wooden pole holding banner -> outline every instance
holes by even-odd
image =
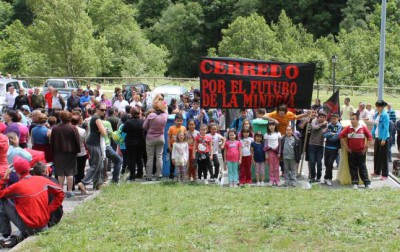
[[[309,122],[308,122],[305,127],[306,127],[306,132],[305,139],[303,145],[302,155],[300,167],[300,171],[298,171],[297,177],[301,176],[302,175],[303,163],[305,158],[305,154],[306,146],[308,138],[309,133],[308,133],[309,131],[308,130]]]

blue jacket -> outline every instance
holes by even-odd
[[[381,115],[379,119],[379,130],[378,128],[379,135],[377,136],[375,136],[375,131],[376,127],[375,123],[373,126],[372,131],[373,138],[377,138],[380,140],[385,140],[385,141],[390,137],[389,130],[389,117],[388,113],[384,110],[383,110]],[[378,116],[378,112],[376,112],[373,118],[375,121]]]
[[[195,123],[195,129],[199,131],[200,129],[200,124],[208,124],[209,120],[208,115],[206,112],[202,119],[202,121],[201,122],[198,118],[198,114],[199,115],[201,110],[200,108],[196,110],[195,111],[192,107],[187,113],[187,118],[188,120],[193,119]]]
[[[323,132],[323,137],[326,138],[325,148],[330,149],[340,149],[341,146],[339,138],[339,135],[342,130],[342,126],[339,122],[335,125],[334,125],[331,123],[329,123],[327,127],[327,130],[324,134]]]

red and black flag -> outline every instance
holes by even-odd
[[[327,120],[328,118],[328,121],[332,114],[337,114],[340,116],[339,90],[337,90],[327,101],[323,103],[323,109],[327,115]]]

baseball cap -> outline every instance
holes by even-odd
[[[31,110],[29,106],[28,105],[24,105],[23,104],[22,109],[26,110],[30,112]]]
[[[16,173],[20,174],[24,174],[30,171],[30,166],[29,162],[25,159],[19,156],[15,156],[13,160],[13,165]]]

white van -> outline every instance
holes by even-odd
[[[151,99],[152,101],[156,94],[163,94],[164,96],[164,101],[165,101],[168,106],[173,97],[174,98],[179,102],[180,99],[180,95],[188,94],[188,91],[186,87],[179,86],[173,85],[163,85],[161,86],[155,87],[151,93]]]

